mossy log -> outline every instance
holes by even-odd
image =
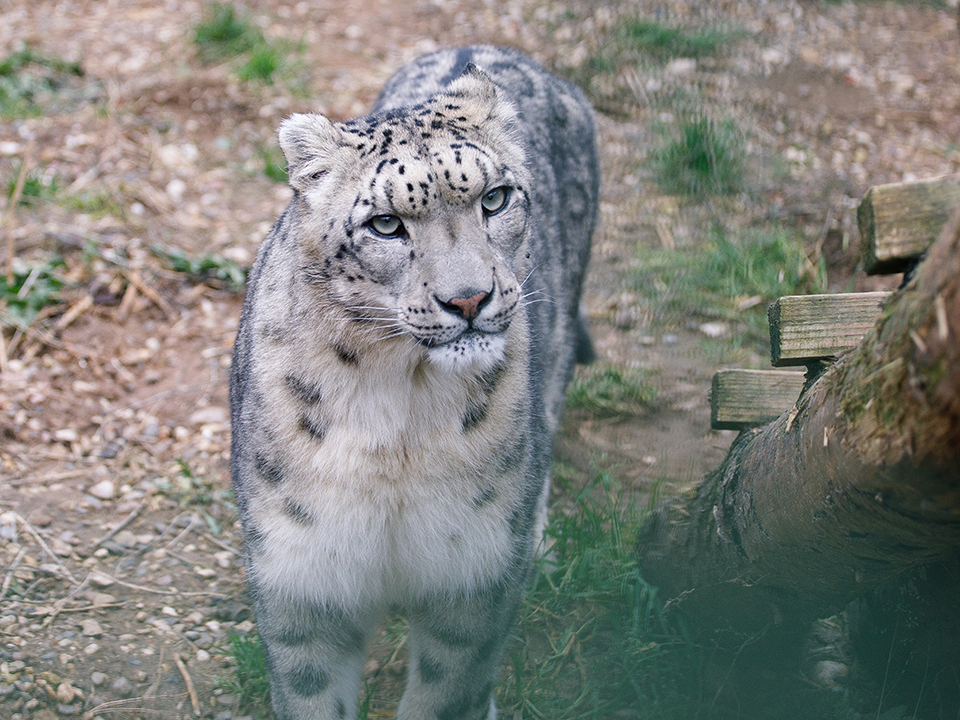
[[[828,616],[884,581],[908,569],[956,555],[960,546],[960,213],[950,221],[909,284],[889,299],[876,326],[856,348],[844,355],[804,392],[795,407],[762,429],[741,433],[723,464],[688,497],[670,500],[649,517],[636,547],[645,576],[669,603],[680,607],[695,626],[719,636],[729,632],[728,647],[772,628],[800,627],[802,620]]]

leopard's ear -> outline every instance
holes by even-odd
[[[463,73],[448,85],[443,94],[459,101],[466,115],[471,116],[482,126],[492,122],[497,123],[499,128],[514,127],[518,118],[515,108],[498,90],[497,86],[483,70],[473,63],[468,63]]]
[[[473,100],[481,103],[492,104],[497,101],[497,91],[496,86],[486,73],[473,62],[467,64],[464,72],[447,87],[445,93],[454,97]]]
[[[278,135],[279,144],[287,160],[288,181],[293,190],[304,191],[332,169],[334,156],[337,150],[344,143],[342,133],[336,125],[324,116],[317,114],[295,114],[281,122]]]

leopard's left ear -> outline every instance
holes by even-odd
[[[444,94],[461,102],[467,115],[472,115],[482,126],[490,120],[499,123],[501,127],[511,127],[516,124],[517,114],[513,105],[503,96],[498,87],[482,69],[473,63],[468,63],[463,73],[448,85]]]
[[[320,114],[295,114],[282,122],[278,134],[279,143],[287,161],[288,180],[291,187],[299,191],[303,191],[332,168],[334,154],[343,144],[343,136],[338,126]]]
[[[496,86],[483,70],[472,62],[467,64],[464,72],[447,87],[446,94],[459,98],[470,99],[483,103],[493,103],[497,101],[497,91]]]

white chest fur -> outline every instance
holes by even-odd
[[[258,572],[260,581],[293,595],[341,605],[402,603],[410,598],[454,592],[497,580],[510,562],[514,544],[509,521],[510,512],[520,501],[523,467],[502,467],[503,446],[516,445],[521,407],[513,400],[522,385],[522,374],[508,365],[485,404],[483,423],[465,432],[463,417],[476,392],[476,376],[435,366],[420,352],[398,343],[395,351],[368,355],[355,367],[326,361],[307,371],[325,389],[320,411],[325,429],[321,442],[303,431],[297,399],[284,392],[271,392],[269,413],[284,449],[285,482],[261,498],[259,518],[266,540]]]

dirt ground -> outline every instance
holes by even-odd
[[[320,111],[340,120],[364,113],[389,75],[407,61],[437,47],[484,42],[512,45],[570,78],[609,38],[622,17],[640,15],[671,23],[738,27],[745,33],[719,56],[692,63],[669,63],[598,79],[592,95],[598,108],[603,170],[602,215],[584,303],[601,362],[649,369],[659,397],[647,412],[613,421],[570,412],[557,447],[561,459],[585,475],[609,468],[643,503],[653,482],[666,479],[673,489],[696,481],[723,457],[733,434],[710,431],[708,391],[712,374],[723,365],[765,367],[763,352],[748,348],[725,358],[704,351],[703,316],[657,325],[622,282],[638,247],[697,243],[716,218],[732,229],[777,221],[803,234],[812,256],[827,255],[831,289],[877,287],[857,272],[855,205],[869,185],[960,171],[960,47],[955,0],[940,8],[917,4],[706,0],[575,2],[428,0],[261,1],[243,5],[270,41],[291,46],[294,65],[273,85],[242,82],[229,62],[201,64],[191,37],[204,7],[194,0],[7,0],[0,5],[0,57],[29,44],[36,52],[81,63],[85,75],[67,81],[54,108],[42,116],[0,121],[0,178],[12,185],[24,158],[59,189],[53,200],[20,207],[6,229],[24,263],[63,255],[71,283],[61,304],[22,338],[6,334],[0,383],[0,718],[104,717],[236,718],[235,699],[215,682],[228,673],[222,646],[228,630],[250,631],[237,553],[239,542],[228,494],[229,423],[227,377],[242,295],[216,280],[202,282],[166,268],[151,248],[220,255],[248,265],[260,239],[285,206],[290,192],[261,172],[279,120],[293,111]],[[654,143],[660,96],[679,87],[692,88],[748,130],[752,192],[715,204],[686,204],[662,194],[643,163]],[[743,332],[729,322],[720,334]]]

